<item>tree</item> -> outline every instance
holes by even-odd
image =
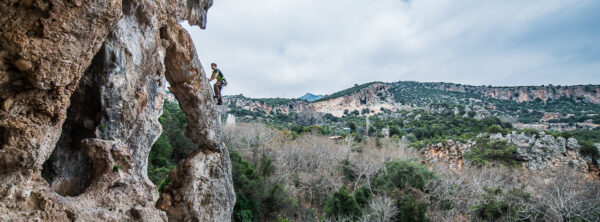
[[[327,217],[334,218],[351,217],[355,219],[361,216],[361,210],[359,206],[354,197],[350,195],[346,187],[342,186],[339,190],[329,197],[325,204],[324,209]]]
[[[348,122],[347,125],[350,129],[353,133],[356,129],[356,124],[353,122]]]

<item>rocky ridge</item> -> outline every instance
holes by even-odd
[[[45,1],[41,0],[19,1],[0,1],[0,88],[0,178],[0,221],[28,221],[32,220],[53,221],[225,221],[230,220],[235,199],[227,150],[220,141],[220,131],[209,85],[188,34],[178,23],[185,20],[190,24],[205,28],[207,11],[213,0],[186,1],[140,0]],[[171,184],[166,187],[161,198],[146,174],[149,149],[162,131],[157,119],[161,115],[167,80],[186,115],[189,123],[186,135],[199,145],[199,149],[188,156],[170,175]]]
[[[489,137],[490,140],[496,140],[507,141],[509,145],[516,146],[516,159],[522,162],[524,167],[532,171],[548,168],[563,166],[568,166],[579,169],[583,172],[589,172],[589,165],[600,164],[598,163],[592,163],[591,159],[580,154],[581,147],[575,138],[566,139],[561,137],[556,138],[550,135],[546,135],[542,132],[538,136],[534,135],[527,136],[523,133],[519,134],[512,132],[511,134],[503,135],[499,133],[490,135],[484,134],[479,135],[479,137]],[[475,140],[464,143],[449,140],[445,143],[432,144],[423,149],[423,153],[427,161],[431,163],[442,162],[447,164],[454,169],[461,169],[464,163],[463,156],[476,144]],[[600,143],[596,146],[600,149]]]
[[[279,113],[288,114],[292,112],[298,113],[305,111],[310,111],[324,113],[329,113],[335,116],[342,116],[346,110],[351,112],[355,110],[360,111],[367,108],[373,112],[369,115],[380,113],[382,109],[395,110],[411,109],[412,107],[396,103],[392,94],[388,92],[389,86],[382,83],[375,83],[356,92],[346,95],[331,99],[327,99],[320,101],[310,102],[303,100],[291,100],[279,99],[283,101],[274,104],[270,104],[263,99],[253,99],[240,96],[226,96],[223,103],[242,109],[253,111],[262,111],[266,113]]]
[[[564,86],[555,86],[551,85],[543,86],[528,86],[506,87],[476,86],[448,83],[428,83],[429,87],[446,91],[459,92],[468,92],[496,99],[505,100],[510,100],[518,102],[525,102],[532,101],[539,99],[543,101],[567,99],[572,100],[597,104],[600,104],[600,85],[586,85]]]

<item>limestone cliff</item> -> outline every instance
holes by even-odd
[[[329,113],[335,116],[342,116],[346,110],[350,112],[355,110],[359,112],[366,108],[373,112],[371,114],[380,113],[382,109],[393,110],[411,109],[411,107],[399,104],[394,99],[393,95],[388,91],[389,85],[382,83],[375,83],[349,94],[333,98],[324,97],[325,99],[312,102],[296,99],[254,99],[241,96],[225,96],[224,103],[230,106],[251,111],[262,111],[266,113],[279,113],[288,114],[292,112],[297,113],[307,111],[312,112]]]
[[[206,13],[213,0],[186,1],[142,0],[94,0],[86,1],[8,0],[0,2],[0,74],[0,179],[0,221],[17,221],[34,220],[57,221],[75,220],[80,221],[159,221],[163,220],[216,221],[229,221],[235,200],[227,151],[220,142],[220,131],[209,85],[190,38],[178,23],[185,20],[204,29],[206,22]],[[172,184],[168,186],[160,200],[156,188],[146,177],[147,161],[150,148],[162,131],[157,119],[161,115],[167,79],[186,114],[189,124],[186,135],[199,145],[199,149],[188,156],[170,175]]]
[[[516,159],[521,162],[523,167],[533,171],[548,168],[553,168],[563,166],[569,166],[577,169],[583,172],[590,172],[590,166],[596,165],[591,158],[581,155],[580,152],[581,147],[575,138],[566,139],[561,137],[556,138],[550,135],[546,135],[542,131],[539,136],[533,135],[518,134],[513,132],[504,136],[501,134],[482,134],[477,137],[488,137],[492,140],[500,140],[505,141],[516,148]],[[476,144],[475,140],[464,143],[448,140],[446,143],[432,144],[422,150],[426,160],[430,163],[441,162],[447,164],[450,168],[459,169],[464,165],[463,157]]]
[[[555,86],[551,85],[543,86],[528,86],[506,87],[474,86],[446,83],[429,83],[430,87],[442,90],[456,92],[467,92],[502,100],[510,100],[518,102],[525,102],[532,101],[539,99],[543,101],[554,100],[572,100],[597,104],[600,104],[600,85],[586,85],[564,86]]]

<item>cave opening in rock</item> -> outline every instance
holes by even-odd
[[[42,176],[48,183],[53,191],[64,196],[76,196],[84,192],[89,185],[91,178],[92,163],[86,151],[81,144],[82,140],[88,138],[97,138],[96,129],[104,127],[100,124],[101,116],[100,85],[103,63],[105,55],[104,50],[100,50],[93,60],[90,67],[86,71],[79,82],[76,90],[72,95],[70,101],[70,106],[67,111],[67,118],[63,125],[61,135],[50,157],[43,165]]]
[[[149,179],[157,186],[159,190],[168,182],[167,177],[171,170],[176,167],[178,163],[188,155],[192,151],[198,148],[198,145],[185,135],[185,130],[187,126],[187,119],[173,95],[167,91],[167,98],[165,101],[163,108],[163,114],[159,119],[163,129],[163,131],[158,139],[153,145],[150,152],[148,160],[148,169],[147,171]]]
[[[163,130],[161,134],[152,147],[148,159],[148,166],[147,171],[148,177],[157,187],[160,191],[164,185],[169,184],[168,176],[171,170],[192,151],[198,148],[198,144],[194,143],[185,133],[188,124],[188,120],[186,114],[182,110],[179,103],[172,92],[168,90],[165,93],[165,100],[163,106],[163,113],[159,119],[161,125]],[[162,26],[159,33],[161,39],[168,40],[168,29]],[[167,77],[166,79],[169,84],[173,84]],[[170,67],[167,65],[167,69]]]

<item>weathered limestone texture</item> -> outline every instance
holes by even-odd
[[[121,0],[60,1],[56,0],[1,0],[0,5],[0,115],[0,221],[28,221],[32,220],[53,221],[229,221],[235,200],[228,153],[220,141],[221,137],[211,90],[190,38],[178,23],[185,20],[204,29],[206,22],[206,13],[213,0]],[[147,177],[147,161],[150,149],[162,130],[158,121],[165,97],[166,79],[170,82],[172,92],[177,96],[190,124],[186,133],[200,148],[188,156],[171,174],[171,183],[160,201],[156,188]]]
[[[235,202],[235,198],[230,170],[231,166],[227,150],[221,142],[217,114],[210,91],[210,85],[204,74],[192,42],[187,32],[180,25],[175,24],[161,30],[161,37],[167,40],[170,45],[167,49],[165,62],[166,70],[166,77],[171,85],[170,89],[176,97],[183,111],[187,115],[188,125],[185,134],[201,147],[179,163],[177,168],[170,173],[169,178],[171,183],[163,189],[162,195],[158,202],[157,207],[166,211],[170,220],[199,221],[209,221],[221,217],[220,221],[229,220]],[[191,193],[196,195],[186,195]]]

